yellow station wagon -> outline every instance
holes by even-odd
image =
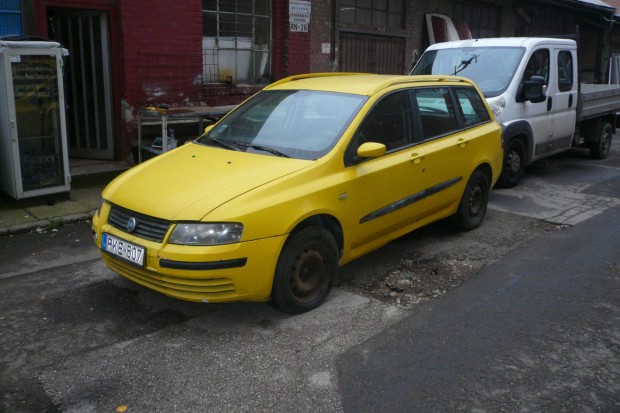
[[[339,267],[419,227],[449,216],[462,230],[479,227],[486,212],[489,192],[499,176],[502,157],[501,130],[476,86],[468,79],[446,76],[397,76],[331,73],[293,76],[273,83],[233,110],[196,140],[132,168],[114,180],[103,192],[103,202],[93,219],[94,238],[106,264],[121,275],[141,285],[179,299],[203,302],[245,301],[270,301],[281,311],[293,314],[320,306],[331,289]]]

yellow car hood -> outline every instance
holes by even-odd
[[[294,159],[222,149],[193,143],[184,146],[131,169],[117,178],[107,186],[103,193],[104,199],[125,208],[145,214],[169,220],[200,220],[211,211],[232,199],[255,188],[314,164],[314,161]]]

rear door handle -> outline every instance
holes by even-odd
[[[458,138],[457,141],[457,145],[462,148],[466,148],[465,147],[469,141],[469,139],[462,138]]]

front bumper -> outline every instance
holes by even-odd
[[[109,268],[131,281],[174,298],[190,301],[205,302],[249,301],[267,301],[270,296],[277,259],[285,240],[285,236],[270,237],[258,240],[217,246],[190,246],[159,243],[135,237],[111,226],[95,214],[92,225],[95,244],[101,250],[102,233],[106,233],[146,248],[145,266],[139,266],[102,251],[103,260]]]

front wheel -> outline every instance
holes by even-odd
[[[518,139],[514,139],[509,142],[504,154],[504,158],[502,170],[500,177],[498,181],[498,186],[506,188],[510,188],[516,186],[521,179],[525,171],[526,161],[526,149],[522,140]]]
[[[319,306],[328,295],[333,285],[337,273],[339,260],[338,246],[332,234],[324,228],[318,227],[307,227],[293,234],[286,242],[280,255],[276,268],[272,290],[272,304],[280,311],[291,314],[309,311]]]
[[[487,209],[490,186],[487,176],[481,170],[476,170],[471,176],[466,186],[456,213],[452,217],[453,225],[460,229],[467,230],[471,230],[476,228],[482,224]]]
[[[601,122],[599,129],[599,133],[596,142],[593,142],[590,148],[590,154],[591,158],[596,159],[605,159],[609,154],[610,150],[613,131],[612,125],[607,122]]]

